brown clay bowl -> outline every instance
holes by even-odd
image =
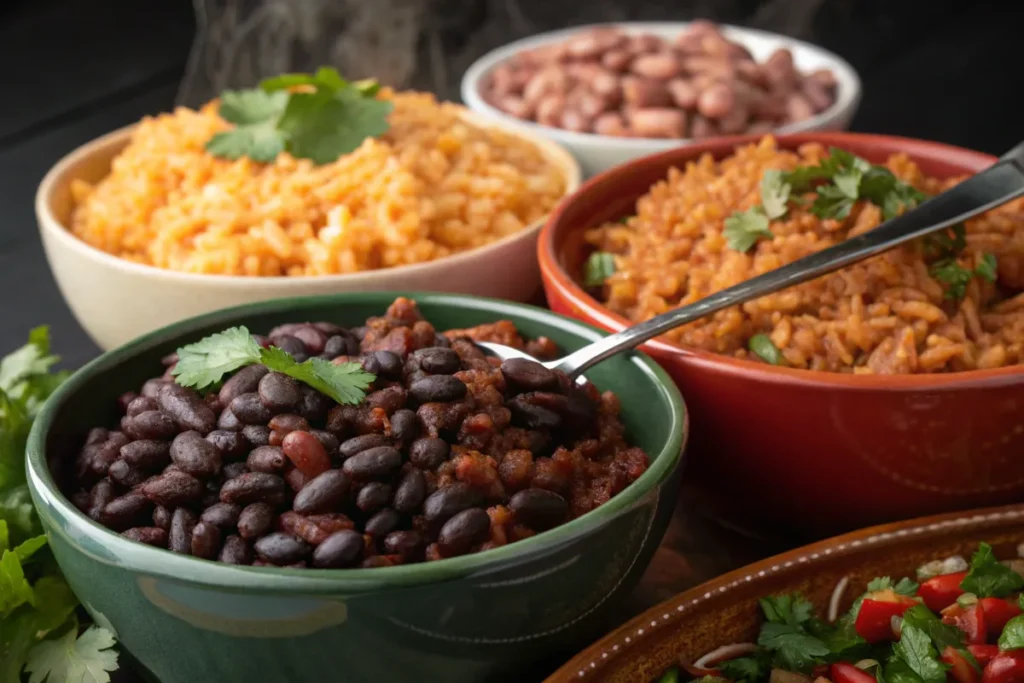
[[[866,525],[936,513],[1024,500],[1024,366],[934,375],[854,375],[782,368],[654,341],[641,347],[667,369],[689,400],[693,421],[690,477],[706,493],[708,509],[740,527],[821,536]],[[617,167],[591,179],[555,211],[542,231],[537,248],[545,290],[551,309],[615,332],[630,324],[594,299],[577,283],[587,251],[583,231],[632,212],[636,200],[673,167],[680,167],[708,152],[719,159],[757,138],[749,136],[713,140],[646,157]],[[975,173],[996,161],[992,156],[937,143],[886,136],[840,133],[808,133],[777,137],[781,148],[794,148],[809,141],[840,147],[878,164],[895,152],[906,152],[929,176],[948,177]]]
[[[823,615],[834,587],[843,576],[851,580],[841,610],[847,609],[866,583],[876,576],[913,577],[917,567],[928,561],[956,554],[969,556],[981,541],[991,543],[998,558],[1017,557],[1017,545],[1024,536],[1024,504],[919,519],[865,529],[800,548],[736,570],[685,592],[645,612],[577,655],[548,679],[545,683],[649,683],[681,659],[690,662],[721,645],[755,640],[762,618],[756,599],[766,595],[800,591]]]

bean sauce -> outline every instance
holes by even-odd
[[[138,543],[227,564],[340,569],[382,567],[454,557],[512,543],[571,520],[608,500],[646,471],[648,456],[625,442],[616,399],[589,386],[575,389],[565,376],[528,359],[499,362],[486,356],[472,341],[495,341],[550,358],[559,351],[548,339],[524,340],[508,321],[440,334],[421,316],[414,302],[400,297],[384,315],[350,331],[329,322],[284,324],[256,340],[304,358],[357,362],[377,376],[360,405],[340,405],[305,384],[259,365],[246,366],[227,377],[216,392],[203,395],[161,377],[119,397],[120,422],[82,434],[82,450],[74,461],[72,499],[88,516]],[[632,73],[647,79],[672,68],[656,48]],[[580,41],[574,50],[590,55],[594,46]]]

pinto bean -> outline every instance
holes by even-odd
[[[640,77],[655,80],[664,81],[676,77],[682,71],[682,66],[676,55],[666,52],[651,54],[646,54],[637,57],[630,66],[630,71]]]
[[[630,117],[630,123],[633,133],[640,137],[661,138],[681,138],[685,137],[686,115],[682,110],[667,108],[642,108],[633,112]]]

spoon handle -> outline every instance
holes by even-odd
[[[557,363],[557,367],[573,378],[596,364],[621,351],[633,348],[661,334],[729,307],[811,280],[928,234],[959,223],[1024,195],[1024,154],[1016,153],[1024,150],[1024,142],[989,168],[947,191],[927,200],[914,209],[867,232],[710,295],[694,303],[677,308],[604,338],[567,356]]]

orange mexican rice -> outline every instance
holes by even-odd
[[[346,273],[425,262],[489,243],[522,230],[548,213],[566,189],[563,172],[544,158],[536,147],[512,135],[471,125],[462,119],[463,108],[417,93],[381,93],[395,102],[388,132],[378,139],[367,138],[357,150],[321,167],[284,153],[266,165],[244,158],[234,161],[213,157],[203,147],[214,134],[232,127],[220,118],[216,101],[197,111],[184,108],[140,122],[127,147],[115,158],[110,174],[94,186],[78,181],[72,189],[76,205],[70,227],[75,235],[101,250],[132,261],[178,271],[233,275],[292,276]]]
[[[753,339],[771,345],[777,365],[846,373],[935,373],[999,367],[1024,363],[1024,202],[1017,201],[968,222],[952,266],[968,274],[958,296],[952,296],[923,243],[910,244],[810,282],[730,309],[666,334],[666,339],[679,345],[760,361]],[[738,148],[733,156],[717,162],[707,155],[681,169],[673,169],[636,202],[636,216],[588,231],[587,242],[614,258],[615,270],[604,282],[601,297],[610,309],[633,321],[643,321],[878,226],[883,219],[882,208],[866,201],[856,201],[846,219],[820,218],[809,211],[807,203],[793,205],[784,216],[769,223],[771,236],[760,239],[746,252],[731,248],[724,232],[725,218],[761,202],[760,184],[766,170],[814,166],[830,152],[820,145],[804,145],[794,152],[780,150],[769,136],[758,144]],[[904,155],[898,153],[884,163],[897,178],[928,194],[937,193],[959,181],[928,178]],[[988,278],[972,276],[985,260],[989,263]]]

